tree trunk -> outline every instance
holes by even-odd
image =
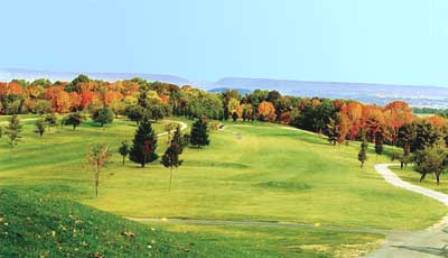
[[[169,191],[171,191],[172,179],[172,172],[173,168],[171,166],[170,169],[170,176],[169,187]]]
[[[99,196],[98,195],[99,178],[99,174],[98,167],[96,167],[95,172],[95,197]]]
[[[403,169],[404,163],[402,160],[400,163],[400,169]]]
[[[436,177],[437,185],[440,185],[440,174],[436,174]]]
[[[419,181],[421,183],[424,179],[426,177],[426,173],[423,173]]]
[[[122,163],[123,167],[125,164],[125,160],[126,156],[123,156]]]

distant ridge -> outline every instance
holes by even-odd
[[[251,91],[255,89],[263,89],[276,90],[286,95],[313,97],[315,96],[335,99],[340,98],[357,100],[366,103],[372,103],[382,105],[395,100],[403,100],[416,107],[425,107],[448,108],[448,87],[430,86],[416,86],[383,84],[363,83],[329,82],[289,80],[284,80],[253,78],[227,77],[219,80],[213,84],[212,88],[231,88],[246,89]]]
[[[367,103],[382,105],[395,100],[402,100],[408,102],[411,106],[418,107],[448,108],[448,87],[428,86],[417,86],[365,83],[304,81],[296,80],[283,80],[258,78],[226,77],[215,82],[199,81],[191,81],[185,78],[173,75],[136,73],[83,73],[92,78],[110,81],[128,79],[139,77],[151,81],[158,81],[180,85],[192,85],[213,92],[222,92],[228,89],[234,89],[239,91],[244,95],[256,89],[271,90],[276,90],[285,95],[312,97],[322,97],[336,99],[351,99]],[[0,81],[8,81],[12,79],[21,79],[32,80],[40,78],[47,78],[53,81],[60,80],[69,81],[76,77],[80,73],[70,72],[55,72],[7,68],[9,69],[0,69]]]
[[[0,80],[5,81],[10,81],[8,80],[19,78],[28,80],[32,80],[42,78],[46,78],[55,81],[59,80],[64,81],[69,81],[73,80],[76,76],[80,74],[84,74],[92,78],[100,80],[113,81],[128,79],[139,77],[146,80],[153,81],[158,81],[180,85],[191,84],[187,79],[181,77],[170,75],[156,74],[134,73],[100,73],[78,72],[54,72],[37,70],[33,70],[10,68],[5,69],[0,69]]]

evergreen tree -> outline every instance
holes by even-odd
[[[328,140],[330,144],[336,145],[339,135],[339,130],[336,119],[330,118],[330,121],[327,126],[327,130]]]
[[[358,155],[358,159],[361,163],[361,168],[363,168],[364,164],[367,159],[367,150],[368,144],[366,140],[364,139],[362,143],[361,142],[361,147],[359,152]]]
[[[166,150],[162,158],[161,162],[166,168],[170,168],[169,190],[171,190],[172,180],[172,172],[173,168],[176,168],[182,164],[182,160],[179,159],[180,152],[181,148],[173,139],[170,145]]]
[[[17,115],[13,115],[10,119],[8,126],[5,129],[6,132],[5,133],[9,139],[9,143],[11,147],[14,147],[21,138],[22,124],[21,126],[20,121]]]
[[[379,131],[375,133],[375,150],[376,154],[381,155],[383,153],[383,149],[384,137],[382,132]]]
[[[141,122],[137,130],[133,141],[133,145],[130,150],[129,157],[130,155],[130,160],[141,165],[142,169],[148,163],[152,162],[158,158],[158,156],[155,151],[157,147],[157,138],[148,119],[145,117]]]
[[[207,122],[202,118],[196,121],[193,125],[191,130],[190,141],[191,145],[198,147],[196,148],[201,148],[201,146],[205,146],[210,144],[209,139],[207,127]]]
[[[130,148],[128,143],[127,141],[123,141],[120,146],[118,152],[119,150],[119,152],[122,157],[122,162],[123,166],[125,165],[125,161],[127,156],[128,156],[130,152]]]
[[[175,131],[171,142],[176,144],[177,148],[178,146],[178,151],[179,155],[182,154],[183,150],[184,147],[186,146],[184,140],[183,135],[182,137],[180,126],[178,126]]]

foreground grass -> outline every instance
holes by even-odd
[[[22,188],[0,189],[0,257],[286,257],[355,257],[376,246],[381,236],[370,234],[331,232],[320,230],[274,230],[267,228],[256,229],[241,227],[213,227],[150,225],[146,226],[125,220],[119,217],[87,207],[71,201],[53,198]],[[346,242],[347,246],[340,244]]]
[[[318,230],[279,230],[252,228],[183,226],[164,226],[167,231],[190,233],[190,239],[202,238],[203,243],[219,243],[230,250],[248,252],[227,257],[248,257],[261,256],[265,253],[274,256],[315,255],[334,256],[364,252],[371,249],[383,236],[362,233],[334,232],[325,230],[326,226],[337,226],[341,228],[366,228],[403,230],[424,228],[438,221],[446,213],[446,208],[434,200],[390,186],[373,169],[373,163],[389,162],[386,158],[369,153],[369,160],[363,170],[357,161],[358,143],[353,143],[349,146],[330,146],[326,140],[310,133],[298,130],[286,130],[277,125],[256,123],[227,123],[225,130],[212,132],[212,145],[204,149],[186,149],[183,154],[184,165],[174,172],[173,189],[168,191],[169,170],[162,167],[157,161],[144,169],[128,162],[125,166],[121,166],[121,158],[117,153],[102,175],[99,198],[94,198],[91,170],[84,163],[85,153],[88,146],[94,143],[109,143],[115,150],[123,139],[131,140],[135,130],[135,124],[127,121],[118,120],[104,130],[88,122],[76,131],[68,129],[54,129],[42,138],[38,138],[33,132],[33,123],[27,123],[24,128],[24,139],[16,148],[10,149],[5,141],[0,141],[0,184],[10,187],[20,186],[51,198],[55,196],[75,201],[115,214],[130,217],[214,219],[223,220],[288,221],[322,226]],[[159,139],[159,155],[163,153],[167,139],[163,137]],[[258,242],[267,247],[257,253],[253,248]],[[160,133],[163,129],[163,123],[159,122],[153,126]],[[221,252],[214,256],[227,256]]]
[[[128,221],[108,213],[98,211],[70,201],[51,198],[37,194],[32,191],[2,189],[0,193],[0,257],[212,257],[221,252],[236,257],[245,254],[236,250],[227,250],[219,245],[207,244],[192,240],[189,235],[182,233],[172,233],[152,227],[142,225],[138,223]]]

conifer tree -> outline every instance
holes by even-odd
[[[382,132],[376,132],[375,137],[375,150],[376,154],[381,155],[383,153],[383,149],[384,137]]]
[[[179,156],[181,153],[182,155],[183,149],[185,146],[185,142],[183,136],[182,137],[180,126],[178,126],[175,131],[173,137],[171,141],[173,144],[173,142],[177,145],[178,149]]]
[[[173,168],[176,168],[182,164],[182,160],[178,159],[182,148],[173,139],[170,145],[166,150],[163,156],[162,155],[162,159],[161,163],[167,168],[170,168],[169,190],[171,190],[172,180],[172,174]]]
[[[205,146],[210,144],[209,139],[207,127],[207,123],[205,119],[201,118],[194,123],[191,130],[190,141],[191,145],[198,147],[196,148],[201,148],[201,146]]]
[[[361,168],[363,168],[364,164],[367,159],[367,150],[368,144],[366,140],[364,138],[362,144],[361,142],[361,147],[359,152],[358,155],[358,159],[361,163]]]
[[[130,150],[129,156],[131,161],[135,162],[140,164],[142,168],[148,163],[152,162],[158,158],[158,156],[155,151],[157,147],[157,138],[147,117],[145,117],[140,123],[133,140],[133,145]]]
[[[330,144],[336,145],[339,135],[339,131],[336,119],[330,118],[330,121],[328,125],[327,126],[327,130],[328,140]]]
[[[118,150],[120,154],[122,157],[122,164],[124,167],[126,158],[129,154],[130,150],[129,145],[127,141],[123,141],[121,145]]]
[[[9,143],[11,147],[14,147],[21,138],[22,124],[21,126],[20,121],[17,115],[13,115],[10,119],[8,126],[5,129],[5,133],[9,139]]]

